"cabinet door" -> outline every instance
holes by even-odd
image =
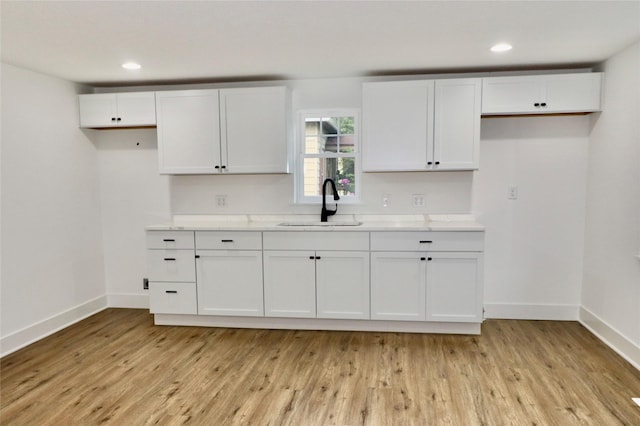
[[[264,286],[265,316],[272,317],[303,317],[312,318],[316,317],[315,258],[315,251],[264,251]]]
[[[156,93],[157,129],[159,164],[159,173],[170,174],[196,174],[217,173],[221,164],[220,159],[220,135],[218,90],[195,90],[193,91],[169,91]]]
[[[256,88],[220,89],[220,111],[221,117],[222,153],[223,163],[226,167],[224,172],[233,173],[287,173],[288,146],[287,127],[287,89],[283,87],[264,87]]]
[[[196,262],[197,275],[198,315],[221,315],[260,316],[264,315],[263,302],[262,265],[262,251],[198,250]]]
[[[371,319],[380,320],[392,320],[425,321],[425,293],[426,261],[420,260],[426,255],[416,252],[371,252]]]
[[[156,124],[155,99],[155,92],[132,92],[130,93],[123,93],[117,94],[117,112],[119,120],[117,122],[118,126],[152,126]]]
[[[546,108],[547,112],[559,113],[568,112],[586,112],[599,111],[601,108],[601,73],[584,73],[580,74],[552,75],[546,77],[545,91],[543,100],[546,104]]]
[[[432,162],[433,170],[455,170],[478,169],[480,130],[481,104],[481,79],[461,79],[439,80],[435,82],[435,106],[433,158],[429,158],[432,152],[428,152],[428,163]]]
[[[513,114],[540,113],[540,106],[536,107],[535,104],[540,102],[543,86],[542,79],[538,76],[518,76],[514,77],[491,77],[483,79],[482,96],[482,114]]]
[[[433,101],[434,81],[415,81],[368,83],[363,84],[363,137],[362,146],[364,171],[390,171],[425,170],[427,166],[427,146],[431,146],[433,138]]]
[[[316,258],[317,318],[350,319],[369,319],[369,252],[317,251]]]
[[[482,322],[482,254],[470,252],[464,253],[429,252],[428,256],[426,281],[427,285],[426,294],[426,320],[431,321],[460,322]]]
[[[115,94],[84,94],[78,96],[79,103],[80,123],[80,127],[85,128],[91,128],[112,127],[116,125],[117,113],[117,102]]]

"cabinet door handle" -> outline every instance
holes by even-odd
[[[195,255],[195,258],[198,259],[200,258],[200,255]]]
[[[423,261],[427,259],[425,257],[421,257],[420,260]]]
[[[315,258],[315,256],[309,256],[310,261],[311,260],[314,260]]]
[[[224,165],[221,166],[222,169],[226,169],[226,166]]]
[[[435,165],[439,165],[440,163],[441,162],[437,161],[436,160]]]
[[[163,242],[175,242],[175,239],[163,239]]]
[[[420,240],[419,243],[424,244],[428,244],[432,243],[432,240]]]
[[[540,104],[541,107],[546,107],[547,105],[547,104],[543,102],[543,103]]]
[[[320,256],[316,256],[315,258],[316,260],[320,260],[322,258]]]
[[[222,239],[221,242],[224,243],[231,243],[235,240],[229,239]]]
[[[427,261],[431,261],[432,259],[433,258],[429,257],[428,256]]]
[[[120,122],[122,120],[119,116],[116,120],[116,121]]]
[[[218,169],[221,167],[218,165],[217,165],[213,168]]]
[[[176,294],[179,293],[175,290],[166,290],[165,293],[170,294]]]
[[[434,163],[430,161],[429,162],[428,160],[427,165],[431,165]]]
[[[540,107],[540,103],[534,103],[534,107]]]
[[[165,261],[176,261],[176,258],[164,258]]]

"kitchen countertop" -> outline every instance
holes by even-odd
[[[304,225],[319,221],[318,215],[175,215],[171,223],[146,226],[145,230],[194,230],[203,231],[207,230],[218,231],[326,231],[359,231],[363,232],[372,231],[484,231],[484,226],[478,223],[472,215],[337,215],[330,218],[328,223],[360,222],[363,224],[356,226],[332,225]],[[303,223],[303,225],[285,226],[281,223]]]

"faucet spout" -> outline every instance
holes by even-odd
[[[330,184],[333,195],[334,201],[338,201],[340,198],[337,191],[335,183],[332,179],[328,178],[323,182],[322,191],[322,203],[321,218],[321,222],[327,222],[328,217],[336,214],[338,207],[336,202],[336,210],[328,210],[326,207],[326,190],[327,184]]]

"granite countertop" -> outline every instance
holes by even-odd
[[[478,223],[472,215],[337,215],[330,218],[328,224],[320,226],[314,224],[319,222],[317,215],[177,215],[170,223],[147,226],[145,230],[207,230],[230,231],[329,231],[335,230],[346,231],[484,231],[484,226]],[[283,223],[294,224],[296,226],[284,226]],[[360,223],[360,225],[343,225],[349,223]]]

